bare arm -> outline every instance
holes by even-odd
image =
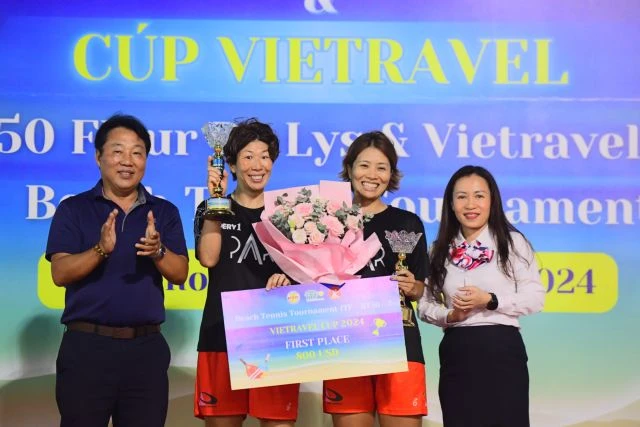
[[[118,213],[118,209],[114,209],[109,215],[107,219],[101,228],[101,237],[98,243],[99,252],[93,247],[83,252],[74,254],[64,253],[57,253],[52,255],[51,260],[51,268],[53,281],[58,286],[66,286],[74,283],[84,278],[92,272],[114,249],[116,240],[115,227],[115,219]],[[106,256],[101,255],[99,251],[105,254]]]
[[[181,284],[186,281],[188,273],[188,258],[182,255],[179,255],[173,252],[168,248],[166,248],[166,252],[163,257],[154,259],[154,263],[164,278],[168,280],[170,283]]]
[[[220,222],[211,220],[204,220],[200,237],[197,243],[197,248],[198,258],[201,265],[208,268],[214,267],[219,262],[220,256],[222,239],[221,232],[221,226]]]
[[[92,272],[105,258],[92,248],[77,254],[59,253],[53,254],[51,258],[51,269],[53,281],[57,286],[66,286],[74,283],[84,278]]]
[[[221,224],[217,221],[204,219],[200,236],[196,244],[197,257],[201,265],[208,268],[214,267],[219,261],[222,241],[221,230]],[[214,194],[214,188],[220,183],[224,194],[227,188],[228,176],[226,169],[222,175],[219,170],[211,166],[211,156],[208,157],[208,169],[207,186],[210,194]]]

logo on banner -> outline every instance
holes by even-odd
[[[329,13],[335,14],[338,13],[333,5],[332,0],[304,0],[304,6],[307,11],[314,14]]]
[[[289,291],[291,292],[288,292],[286,297],[289,304],[298,304],[300,301],[300,295],[298,292],[294,291]]]
[[[323,283],[321,284],[328,288],[328,295],[330,299],[335,300],[339,299],[341,296],[341,289],[344,285],[344,283],[339,285],[331,284],[327,283]]]
[[[324,291],[309,290],[304,293],[304,294],[306,301],[307,302],[324,301]]]

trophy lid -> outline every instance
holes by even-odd
[[[414,249],[416,245],[423,233],[409,232],[405,230],[395,231],[391,231],[385,230],[385,236],[389,243],[394,253],[401,253],[410,254]]]
[[[229,135],[231,131],[236,125],[231,122],[223,122],[220,121],[216,122],[208,122],[202,127],[202,131],[210,147],[214,148],[216,146],[223,146],[227,143]]]

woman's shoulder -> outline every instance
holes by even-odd
[[[521,232],[516,230],[513,230],[509,232],[511,239],[514,243],[515,244],[520,245],[524,245],[531,246],[526,238]]]

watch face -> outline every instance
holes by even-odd
[[[490,293],[491,297],[491,299],[487,304],[487,306],[486,306],[488,310],[496,310],[498,306],[498,301],[496,295],[492,293]]]
[[[155,255],[150,256],[151,258],[156,260],[161,258],[165,255],[166,251],[166,247],[163,245],[161,245],[158,251]]]

